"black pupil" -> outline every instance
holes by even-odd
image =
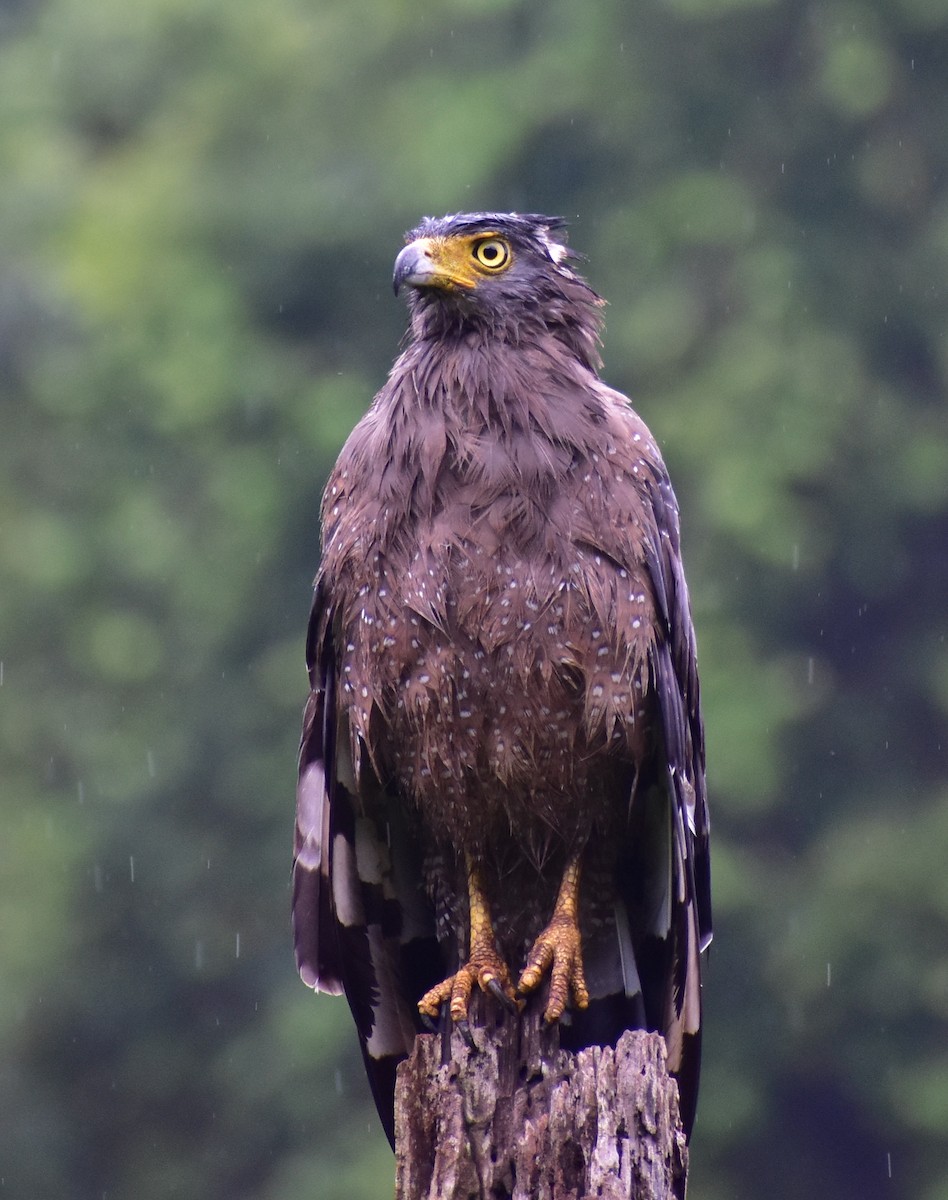
[[[492,243],[488,243],[481,248],[481,258],[488,262],[495,262],[501,255],[500,247],[496,244]]]

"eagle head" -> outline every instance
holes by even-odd
[[[583,360],[599,363],[596,351],[600,322],[598,311],[603,302],[571,265],[579,257],[566,245],[564,219],[535,214],[477,212],[425,219],[406,235],[406,244],[395,260],[393,282],[396,295],[406,286],[411,288],[410,303],[416,335],[486,328],[492,336],[519,342],[532,330],[558,336],[581,346]]]

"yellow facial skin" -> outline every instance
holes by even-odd
[[[493,231],[464,236],[421,238],[411,243],[400,253],[396,262],[396,279],[398,284],[404,282],[416,287],[434,287],[449,290],[471,291],[485,278],[503,273],[513,262],[512,248],[505,238]]]

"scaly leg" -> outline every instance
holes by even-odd
[[[581,937],[578,922],[581,851],[568,860],[550,921],[534,942],[518,984],[520,994],[528,993],[537,988],[546,972],[551,971],[550,991],[543,1019],[550,1025],[562,1016],[571,992],[575,1006],[582,1010],[588,1006],[589,996],[583,969]]]
[[[483,992],[489,992],[509,1008],[516,1010],[518,1005],[507,965],[498,952],[480,868],[469,856],[466,860],[468,880],[470,918],[469,958],[454,975],[447,978],[426,993],[418,1003],[418,1009],[422,1016],[435,1020],[445,1002],[449,1002],[449,1011],[452,1021],[462,1026],[466,1026],[470,998],[475,981]]]

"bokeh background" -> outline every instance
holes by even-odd
[[[330,462],[385,375],[406,321],[388,281],[402,233],[424,213],[495,207],[565,214],[593,284],[607,297],[606,379],[631,394],[661,442],[680,497],[704,688],[713,815],[717,934],[707,975],[706,1071],[692,1158],[692,1200],[944,1200],[948,1195],[948,291],[948,2],[941,0],[256,0],[7,0],[0,5],[0,1105],[0,1196],[26,1200],[375,1200],[392,1195],[393,1162],[368,1100],[345,1003],[310,994],[295,977],[288,919],[290,842],[305,624],[318,550],[318,499]]]

